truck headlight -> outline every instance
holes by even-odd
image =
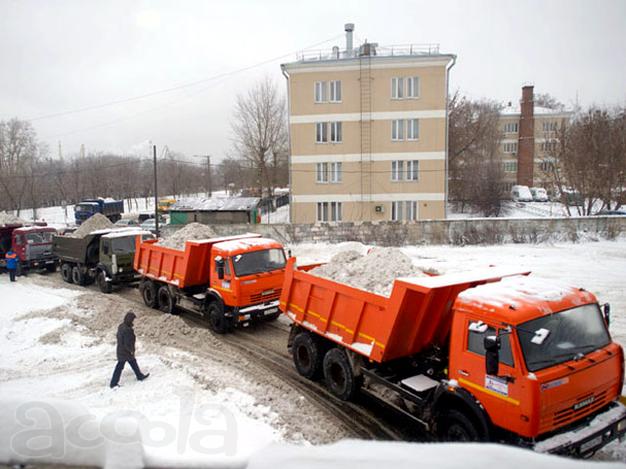
[[[626,418],[618,422],[617,429],[618,432],[624,431],[626,428]]]

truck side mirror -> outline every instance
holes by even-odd
[[[108,255],[109,253],[109,246],[107,242],[103,243],[103,253],[104,255]]]
[[[610,323],[611,308],[609,303],[605,303],[603,306],[603,314],[604,318],[607,328],[609,327]]]
[[[498,376],[499,368],[499,351],[501,346],[501,342],[499,337],[495,335],[484,336],[483,342],[486,353],[485,354],[485,358],[486,374],[493,376]]]
[[[288,258],[291,258],[292,256],[292,250],[290,249],[289,248],[287,252],[288,254]]]
[[[224,279],[225,271],[225,264],[224,260],[221,256],[217,256],[215,259],[217,275],[220,280]]]

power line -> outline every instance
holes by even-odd
[[[75,114],[126,103],[139,100],[158,95],[172,92],[195,86],[206,82],[224,78],[271,63],[298,52],[299,51],[315,47],[334,40],[335,40],[343,35],[338,35],[331,38],[316,43],[276,57],[228,72],[221,73],[210,77],[154,91],[131,97],[114,100],[107,102],[59,112],[32,117],[26,120],[35,121]]]

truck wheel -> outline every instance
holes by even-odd
[[[103,270],[99,270],[97,276],[97,282],[100,289],[102,293],[108,294],[112,292],[112,283],[106,279],[106,274]]]
[[[175,314],[175,304],[176,306],[175,298],[171,294],[168,287],[165,284],[158,289],[158,299],[159,309],[163,312],[169,314]]]
[[[72,269],[71,265],[64,263],[61,267],[61,275],[63,280],[68,283],[73,283],[72,278]]]
[[[158,307],[157,289],[157,285],[153,282],[149,280],[147,280],[142,283],[141,289],[142,295],[145,304],[149,307],[157,309]]]
[[[443,441],[466,442],[475,442],[481,440],[479,433],[472,421],[461,412],[453,409],[442,412],[437,422],[439,439]]]
[[[234,326],[230,318],[225,317],[224,312],[224,307],[220,302],[216,301],[212,301],[207,308],[206,313],[210,328],[212,331],[218,334],[224,334],[232,331]]]
[[[83,274],[78,266],[74,266],[71,273],[72,277],[72,281],[73,283],[78,285],[83,286],[85,285],[85,279]]]
[[[323,368],[326,385],[329,390],[337,397],[343,400],[349,400],[353,398],[360,387],[361,383],[359,377],[355,377],[347,356],[344,350],[339,348],[334,348],[326,353],[323,362]]]
[[[319,343],[311,333],[307,332],[301,332],[293,339],[292,350],[293,360],[298,373],[305,378],[313,380],[320,378],[322,374],[324,355],[322,348]]]
[[[46,267],[47,272],[52,273],[56,272],[57,268],[57,266],[54,262],[53,264],[47,264]]]

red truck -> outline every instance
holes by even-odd
[[[11,249],[17,254],[19,261],[18,272],[31,269],[46,270],[50,272],[56,271],[59,262],[57,257],[52,252],[52,236],[57,233],[54,228],[46,226],[45,223],[32,226],[25,226],[21,224],[0,225],[0,267],[5,267],[5,253]]]
[[[518,272],[494,268],[476,272],[428,277],[396,279],[390,296],[386,297],[297,270],[294,257],[288,261],[279,307],[293,321],[288,344],[298,373],[310,379],[324,378],[327,388],[340,399],[350,399],[359,391],[371,394],[443,440],[507,442],[545,452],[586,457],[626,432],[626,408],[619,402],[624,376],[624,358],[621,346],[612,341],[608,329],[610,310],[608,306],[600,307],[595,296],[583,289],[559,285]]]
[[[145,304],[171,314],[178,307],[201,314],[206,317],[212,330],[217,333],[231,332],[236,325],[246,325],[259,318],[275,319],[279,316],[278,301],[281,290],[286,259],[283,247],[280,243],[256,234],[239,235],[198,241],[187,241],[184,251],[159,245],[156,240],[143,241],[137,245],[133,268],[144,277],[139,286]]]

